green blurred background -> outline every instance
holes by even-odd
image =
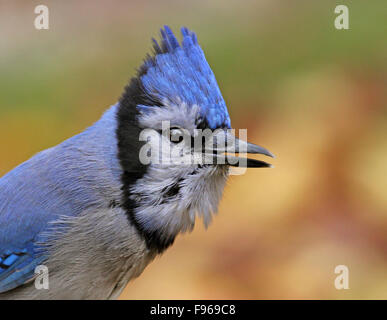
[[[277,157],[274,170],[248,170],[247,174],[230,178],[218,215],[207,232],[199,223],[192,234],[181,236],[172,248],[152,263],[139,278],[130,283],[122,295],[121,299],[288,299],[387,298],[387,1],[279,1],[275,0],[213,1],[0,1],[0,176],[41,150],[50,147],[79,132],[98,119],[105,109],[116,102],[124,86],[151,47],[150,37],[157,37],[159,28],[167,23],[176,31],[183,25],[195,30],[225,97],[235,128],[248,128],[249,140],[269,148]],[[45,3],[50,9],[50,29],[38,31],[34,27],[34,6]],[[339,3],[349,6],[350,30],[336,30],[334,9]],[[349,290],[336,290],[334,267],[341,264],[349,267]]]

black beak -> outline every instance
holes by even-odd
[[[234,136],[230,133],[226,131],[221,131],[223,132],[217,134],[214,138],[214,151],[215,151],[212,155],[214,160],[216,164],[225,164],[236,167],[252,168],[256,168],[273,167],[272,165],[263,161],[259,160],[252,159],[245,157],[239,157],[232,154],[238,153],[239,155],[244,154],[260,154],[274,158],[276,157],[270,152],[266,149],[262,147],[239,139]]]

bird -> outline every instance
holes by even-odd
[[[169,249],[179,234],[192,231],[196,220],[201,218],[207,226],[217,211],[231,167],[271,167],[269,163],[259,160],[226,155],[228,151],[261,154],[274,157],[266,148],[232,137],[230,116],[213,72],[208,63],[195,33],[185,27],[181,28],[181,42],[177,39],[169,26],[163,26],[159,40],[153,39],[152,53],[148,54],[134,76],[130,79],[118,101],[107,109],[99,120],[82,132],[53,147],[38,153],[0,178],[0,299],[117,299],[130,280],[138,277],[152,260]],[[180,152],[172,157],[192,156],[197,162],[179,164],[174,161],[156,161],[163,152],[153,146],[179,148]],[[195,148],[181,140],[187,133],[197,138],[199,130],[207,130],[212,136],[212,142]],[[36,284],[40,274],[36,270],[43,265],[47,271],[47,287],[41,288]],[[166,135],[162,127],[164,121],[170,125]],[[146,129],[150,133],[145,140],[141,138]]]

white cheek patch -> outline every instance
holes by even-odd
[[[137,203],[134,213],[136,220],[146,232],[157,232],[161,238],[167,239],[173,237],[180,233],[193,230],[196,217],[202,217],[205,227],[209,225],[218,207],[228,175],[228,167],[210,166],[201,166],[196,164],[180,165],[173,163],[156,163],[151,158],[151,163],[148,167],[147,173],[131,187],[131,199]],[[168,145],[172,143],[158,132],[163,129],[163,122],[169,121],[171,127],[175,126],[186,129],[193,136],[197,127],[197,122],[200,117],[200,107],[196,105],[190,106],[185,103],[174,104],[167,102],[163,102],[165,106],[155,107],[139,108],[141,113],[138,119],[140,127],[154,131],[154,141],[158,142],[154,147],[163,152],[168,149]],[[186,149],[187,155],[191,155],[191,147]],[[154,152],[154,156],[160,157],[161,152]]]
[[[193,230],[196,217],[202,217],[206,227],[210,224],[212,217],[217,211],[228,175],[228,168],[224,167],[205,167],[198,169],[196,166],[192,167],[164,167],[151,165],[147,173],[131,189],[131,198],[137,202],[137,206],[134,213],[137,220],[147,232],[158,232],[162,238],[167,238],[174,237],[179,233]],[[172,196],[166,196],[167,192],[178,186],[178,191],[173,192]]]

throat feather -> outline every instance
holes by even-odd
[[[208,226],[211,221],[212,217],[217,211],[218,204],[221,198],[224,187],[227,177],[227,169],[222,167],[209,167],[195,168],[173,167],[169,168],[153,166],[150,166],[146,174],[131,187],[130,194],[131,200],[136,203],[132,215],[138,228],[147,241],[149,247],[155,249],[160,253],[172,244],[176,236],[180,233],[188,232],[192,231],[195,224],[196,217],[202,217],[205,225]]]

